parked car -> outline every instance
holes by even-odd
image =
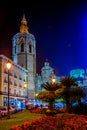
[[[8,112],[8,107],[6,106],[1,106],[0,109],[1,113],[1,117],[7,116]],[[10,114],[14,114],[16,111],[16,109],[11,106],[10,105],[9,110]]]
[[[12,108],[14,112],[15,113],[19,111],[17,107],[15,106],[11,106],[11,110]]]
[[[34,108],[34,104],[33,103],[29,103],[26,105],[26,109],[29,109],[27,110]]]
[[[1,108],[0,106],[1,113],[1,117],[3,117],[7,115],[7,109],[6,108],[2,106]]]

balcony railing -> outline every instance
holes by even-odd
[[[16,94],[12,93],[10,93],[9,96],[19,97],[23,98],[27,98],[27,95],[26,97],[23,95]],[[9,95],[7,94],[9,93],[5,92],[0,91],[0,95]]]

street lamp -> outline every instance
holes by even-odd
[[[36,93],[35,96],[35,106],[38,107],[38,104],[37,99],[38,93]]]
[[[27,83],[24,83],[25,93],[25,107],[26,105],[26,89],[28,89],[28,88]],[[28,97],[28,90],[27,91],[27,99]]]
[[[52,83],[55,83],[56,82],[56,78],[57,77],[53,76],[51,78]]]
[[[52,73],[50,77],[50,83],[54,84],[56,81],[56,77],[54,73]]]
[[[56,82],[56,76],[53,71],[50,76],[50,78],[49,82],[53,84]]]
[[[8,63],[7,61],[6,66],[8,70],[8,105],[7,109],[8,109],[7,115],[7,119],[10,119],[10,115],[9,106],[9,71],[12,65],[9,61]]]

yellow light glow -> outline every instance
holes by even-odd
[[[27,83],[24,83],[24,88],[27,88]]]
[[[9,61],[6,65],[7,69],[9,70],[11,67],[12,65]]]
[[[51,78],[51,79],[54,84],[56,82],[56,78],[54,77]]]
[[[36,93],[35,95],[37,98],[38,94],[38,93]]]

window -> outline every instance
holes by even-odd
[[[19,91],[19,96],[21,96],[21,91]]]
[[[21,52],[24,52],[24,43],[22,43],[21,46]]]
[[[14,89],[14,95],[16,95],[16,89]]]
[[[19,79],[22,80],[21,74],[20,76],[19,74]]]
[[[11,95],[11,89],[10,87],[9,92]]]
[[[24,67],[23,64],[20,66]]]
[[[25,91],[23,91],[23,95],[25,96]]]
[[[6,87],[4,87],[4,93],[6,93]]]
[[[32,53],[32,47],[33,46],[29,45],[29,52]]]
[[[14,82],[14,86],[17,86],[17,84],[15,80]]]
[[[14,72],[14,77],[17,78],[16,72],[15,74]]]
[[[6,77],[4,77],[4,83],[8,83],[8,81]]]
[[[8,74],[6,73],[8,73],[5,67],[4,69],[4,73]]]

